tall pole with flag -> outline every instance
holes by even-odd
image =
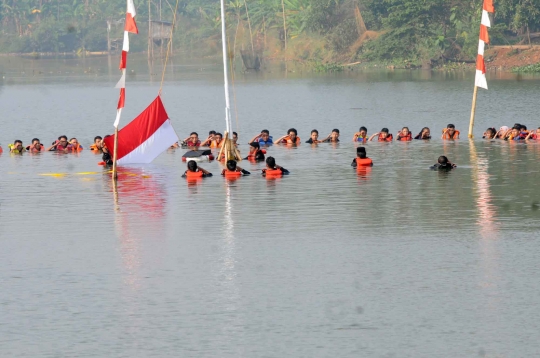
[[[117,83],[116,88],[120,89],[120,94],[118,102],[116,118],[114,123],[115,131],[114,145],[113,164],[113,178],[117,179],[118,133],[118,128],[121,116],[122,110],[125,104],[125,88],[126,76],[127,60],[129,49],[129,33],[139,34],[135,20],[136,12],[133,0],[127,0],[127,8],[125,22],[123,44],[122,52],[119,67],[122,73],[121,78]]]
[[[488,27],[491,27],[491,22],[488,14],[494,12],[493,0],[484,0],[480,28],[478,52],[476,63],[475,86],[474,88],[472,105],[470,121],[468,137],[473,139],[473,131],[475,115],[477,94],[479,87],[487,90],[488,88],[486,78],[486,71],[484,55],[485,44],[489,44],[489,40]]]

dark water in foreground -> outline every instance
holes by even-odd
[[[294,125],[305,140],[313,127],[325,133],[338,126],[344,142],[336,146],[272,147],[268,152],[293,173],[282,180],[267,181],[255,173],[262,165],[241,163],[254,174],[231,183],[217,176],[189,186],[180,176],[184,169],[181,150],[166,152],[150,165],[121,168],[116,201],[111,181],[89,150],[76,155],[0,155],[0,355],[8,357],[217,357],[529,357],[538,355],[540,322],[538,243],[540,224],[539,145],[476,141],[370,144],[366,147],[376,166],[359,175],[349,167],[356,147],[348,140],[361,124],[373,132],[386,125],[393,132],[407,124],[415,133],[426,124],[436,133],[450,121],[466,133],[470,103],[470,79],[461,78],[422,78],[425,74],[404,74],[357,73],[334,76],[301,76],[285,79],[273,74],[237,78],[238,125],[242,144],[265,126],[276,136]],[[27,142],[35,135],[47,143],[64,133],[88,145],[95,134],[111,132],[116,102],[115,77],[60,79],[54,77],[33,82],[22,78],[0,86],[1,146],[17,137]],[[163,100],[175,127],[182,138],[191,130],[223,129],[223,94],[218,75],[185,69],[182,76],[164,87]],[[480,93],[477,137],[485,127],[523,122],[532,127],[540,126],[537,114],[538,80],[488,80],[490,91]],[[128,105],[123,123],[141,111],[157,92],[158,83],[135,79],[128,83]],[[460,166],[451,173],[432,172],[427,169],[443,153]],[[216,175],[221,169],[220,163],[201,164]]]

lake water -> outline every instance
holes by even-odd
[[[217,175],[192,185],[180,177],[186,165],[180,160],[184,150],[167,151],[149,165],[121,167],[116,196],[109,176],[90,151],[66,155],[52,153],[15,155],[6,154],[7,144],[18,138],[27,143],[35,136],[48,144],[61,134],[76,137],[87,147],[95,136],[112,132],[116,109],[118,72],[107,67],[107,58],[59,61],[1,58],[0,63],[0,142],[5,150],[0,159],[0,357],[531,357],[539,355],[540,307],[539,261],[540,195],[538,190],[540,145],[481,141],[483,129],[522,122],[533,128],[539,127],[538,108],[540,78],[498,74],[488,74],[489,91],[479,90],[475,141],[466,140],[474,74],[458,72],[362,71],[316,75],[297,70],[286,74],[270,67],[260,74],[238,75],[234,82],[237,111],[233,110],[233,127],[239,131],[242,154],[248,150],[247,141],[265,127],[276,138],[295,126],[304,141],[314,127],[324,135],[339,127],[342,143],[292,148],[275,146],[267,151],[292,174],[279,180],[264,180],[257,171],[263,164],[239,163],[253,174],[230,183]],[[176,130],[183,139],[194,129],[203,137],[209,129],[224,130],[223,87],[217,64],[174,64],[163,87],[163,101]],[[359,173],[349,168],[356,151],[350,137],[363,124],[372,133],[386,126],[394,133],[408,125],[415,134],[426,125],[436,134],[449,123],[454,123],[464,138],[455,142],[369,143],[366,147],[375,167]],[[142,58],[127,81],[127,99],[122,125],[141,111],[158,95],[160,74],[151,78]],[[428,169],[442,153],[459,166],[450,173],[433,172]],[[200,164],[216,175],[222,170],[220,162]]]

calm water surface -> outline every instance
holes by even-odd
[[[533,357],[540,353],[540,296],[538,246],[540,224],[539,145],[474,141],[368,144],[366,149],[376,166],[358,174],[349,165],[356,152],[350,137],[363,124],[373,133],[386,126],[394,133],[407,124],[415,134],[425,125],[437,133],[451,122],[466,136],[473,76],[467,73],[395,72],[358,72],[318,76],[297,72],[285,74],[269,70],[259,75],[239,75],[234,82],[237,111],[233,111],[233,126],[239,131],[243,154],[248,150],[247,141],[265,127],[276,137],[295,126],[304,141],[314,127],[325,135],[337,126],[342,132],[342,144],[272,148],[268,150],[292,175],[279,180],[267,181],[258,174],[261,164],[241,163],[252,175],[230,183],[218,176],[190,185],[180,177],[186,167],[181,161],[183,150],[165,152],[151,165],[122,167],[116,197],[110,177],[96,163],[101,159],[87,150],[77,154],[0,155],[0,356],[15,357]],[[87,147],[95,136],[111,132],[118,92],[113,87],[119,76],[116,70],[108,70],[106,59],[79,61],[29,61],[0,60],[1,143],[4,148],[17,137],[27,143],[35,136],[47,144],[62,134],[77,137]],[[182,138],[194,129],[203,136],[209,129],[223,130],[223,86],[215,65],[176,65],[163,89],[163,101],[175,128]],[[540,127],[538,116],[539,79],[492,74],[489,91],[480,91],[476,132],[478,138],[486,127],[522,122],[531,127]],[[141,64],[128,80],[124,124],[145,108],[158,92],[159,84]],[[426,169],[443,153],[460,166],[449,174]],[[222,167],[214,162],[200,165],[217,175]]]

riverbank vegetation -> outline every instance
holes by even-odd
[[[430,67],[437,64],[452,62],[475,62],[482,5],[481,0],[282,0],[227,0],[228,34],[231,56],[242,58],[245,68],[256,68],[262,59],[294,60],[304,63],[318,71],[338,70],[345,64],[370,61],[401,67]],[[118,50],[121,46],[125,7],[125,1],[95,0],[0,0],[0,53],[65,52],[84,54],[95,51]],[[220,23],[219,2],[215,0],[179,0],[173,48],[189,56],[217,56],[220,52]],[[492,45],[532,44],[540,39],[540,0],[501,0],[495,2],[496,9],[490,34]],[[176,2],[172,0],[135,0],[140,36],[132,36],[131,50],[144,51],[148,49],[149,19],[156,26],[166,27],[172,20]],[[158,48],[166,41],[152,30],[152,44]]]

